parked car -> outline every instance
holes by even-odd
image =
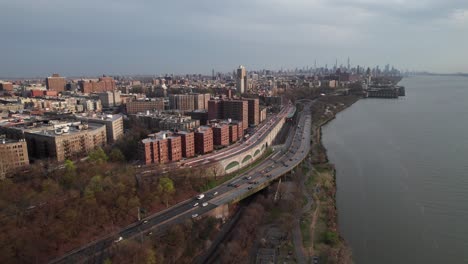
[[[204,207],[208,205],[209,204],[206,202],[201,205]]]

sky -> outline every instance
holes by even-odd
[[[212,69],[222,72],[230,72],[242,64],[248,69],[283,69],[308,66],[321,65],[333,66],[336,60],[344,66],[349,56],[352,65],[370,66],[390,64],[400,69],[421,70],[444,73],[453,72],[468,72],[468,0],[225,0],[38,0],[0,0],[0,60],[0,76],[15,77],[47,76],[56,72],[65,76],[94,76],[104,74],[120,74],[211,73]]]

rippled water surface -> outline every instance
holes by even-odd
[[[339,215],[339,225],[341,232],[352,248],[356,263],[372,264],[379,263],[468,263],[468,78],[460,77],[412,77],[403,79],[400,84],[406,86],[406,96],[399,99],[362,99],[336,117],[323,131],[323,140],[331,162],[335,164],[337,169],[337,203]]]

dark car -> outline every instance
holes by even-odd
[[[318,264],[319,262],[319,257],[318,256],[314,256],[313,259],[313,264]]]

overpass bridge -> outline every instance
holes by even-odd
[[[118,249],[119,238],[128,239],[142,239],[148,235],[154,235],[165,231],[171,225],[184,222],[188,219],[195,219],[204,214],[210,213],[221,218],[228,210],[229,206],[265,188],[277,179],[293,170],[306,158],[310,151],[311,124],[310,101],[305,101],[303,110],[298,117],[298,126],[294,128],[294,132],[289,134],[288,140],[284,146],[274,151],[271,156],[249,171],[205,193],[205,197],[199,201],[195,198],[187,200],[163,211],[150,216],[125,228],[118,232],[104,237],[72,251],[61,257],[53,260],[49,263],[101,263],[108,253]],[[256,145],[255,151],[265,146],[263,152],[267,147],[267,143],[271,144],[272,140],[265,136]],[[251,151],[237,156],[253,155]],[[283,121],[279,120],[278,125]]]

